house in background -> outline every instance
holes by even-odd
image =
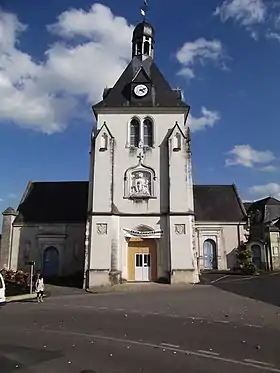
[[[247,247],[252,250],[252,259],[257,268],[265,270],[275,270],[280,269],[280,201],[272,197],[268,197],[254,202],[246,202],[244,203],[249,219],[249,225],[248,242]]]

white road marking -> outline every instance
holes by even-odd
[[[214,283],[218,282],[223,279],[229,277],[229,275],[225,275],[221,277],[210,282],[210,284],[214,284]]]
[[[248,323],[244,324],[246,326],[256,328],[262,328],[264,327],[260,325],[250,324],[246,324]]]
[[[216,323],[229,324],[229,321],[223,320],[214,320],[212,321]]]
[[[244,361],[255,364],[258,364],[266,366],[274,366],[273,364],[269,363],[256,360],[252,359],[244,359]]]
[[[108,310],[108,307],[98,307],[99,310]]]
[[[213,352],[205,350],[198,350],[198,352],[205,354],[207,354],[215,356],[219,356],[221,354]]]
[[[280,373],[280,368],[277,368],[272,365],[271,366],[267,366],[249,362],[245,361],[231,359],[229,358],[225,358],[196,351],[191,351],[178,348],[172,348],[165,345],[165,349],[174,352],[181,353],[185,355],[196,356],[204,358],[233,364],[237,365],[242,366],[252,367],[263,371]],[[58,330],[44,329],[43,331],[41,328],[40,332],[45,333],[51,333],[59,335],[83,337],[109,341],[117,343],[130,344],[143,347],[149,347],[163,350],[161,349],[164,347],[160,344],[151,343],[125,339],[118,338],[84,333],[74,332],[70,332]]]
[[[165,346],[172,348],[178,348],[181,346],[167,343],[160,343],[160,345],[164,346],[167,347]]]

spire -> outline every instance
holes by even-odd
[[[147,0],[145,0],[141,8],[141,14],[143,18],[142,22],[139,23],[135,28],[133,33],[132,46],[132,57],[137,56],[139,59],[144,60],[149,57],[153,58],[154,52],[154,29],[151,24],[147,22],[146,17],[147,19],[148,5]]]

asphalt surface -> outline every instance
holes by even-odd
[[[277,306],[237,295],[229,291],[220,290],[213,285],[195,287],[191,289],[159,290],[152,292],[97,294],[72,293],[68,289],[65,296],[56,291],[55,295],[46,299],[43,304],[28,302],[8,304],[0,309],[0,372],[7,373],[57,373],[166,372],[203,372],[207,373],[234,372],[280,372],[280,321],[279,310]]]

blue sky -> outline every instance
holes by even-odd
[[[9,205],[16,206],[29,180],[87,180],[89,172],[89,138],[94,121],[90,105],[99,100],[105,85],[112,85],[121,73],[130,58],[130,44],[132,27],[141,20],[140,11],[142,0],[110,0],[95,2],[87,0],[28,0],[28,8],[23,0],[0,0],[0,165],[1,171],[0,194],[0,206],[2,210]],[[278,1],[252,0],[175,0],[171,2],[159,0],[150,0],[149,20],[156,29],[155,59],[158,65],[173,87],[182,87],[185,99],[191,106],[191,115],[189,121],[192,131],[192,140],[194,179],[195,183],[214,184],[236,183],[243,199],[255,199],[269,194],[280,198],[279,125],[279,111],[280,9]]]

